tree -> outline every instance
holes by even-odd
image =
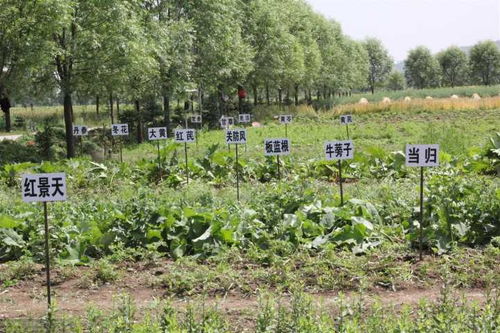
[[[439,86],[440,80],[440,67],[438,62],[432,55],[428,48],[421,46],[410,51],[406,60],[405,61],[405,75],[408,85],[415,88],[420,89]]]
[[[484,85],[489,85],[500,82],[500,51],[496,44],[492,41],[485,41],[477,44],[471,49],[470,56],[470,64],[472,75],[477,81]]]
[[[122,34],[136,28],[135,1],[131,0],[122,1],[118,0],[103,1],[99,0],[77,0],[73,1],[59,0],[59,2],[64,4],[64,9],[59,13],[58,30],[52,34],[53,44],[53,58],[55,66],[55,78],[63,98],[67,154],[68,159],[75,156],[72,128],[73,123],[72,112],[72,95],[78,87],[84,86],[89,78],[93,81],[92,74],[98,70],[117,59],[113,59],[114,52],[108,53],[106,46],[108,40],[115,41],[115,34]],[[117,44],[123,53],[128,51],[128,44]]]
[[[390,73],[387,79],[386,84],[386,88],[390,90],[402,90],[405,88],[405,84],[406,84],[404,75],[400,72],[396,71],[392,71],[394,72]]]
[[[467,55],[460,48],[452,46],[441,52],[437,56],[438,61],[441,67],[442,77],[443,84],[453,87],[466,84],[468,80],[468,72],[469,72]]]
[[[372,94],[374,94],[376,86],[382,84],[386,80],[388,76],[391,72],[393,67],[393,59],[389,55],[388,51],[384,48],[382,44],[379,40],[372,38],[365,40],[362,44],[366,51],[368,56],[369,66],[369,70],[368,81]]]
[[[0,97],[3,101],[2,106],[5,116],[6,130],[10,131],[11,127],[10,112],[11,99],[19,97],[24,93],[24,89],[28,86],[35,70],[46,65],[49,61],[48,54],[48,37],[54,28],[58,12],[61,8],[60,2],[53,0],[33,1],[1,0],[0,5],[0,58]]]

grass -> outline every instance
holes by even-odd
[[[438,256],[432,247],[427,248],[424,262],[418,262],[414,242],[410,237],[417,204],[417,170],[403,170],[401,175],[388,172],[391,166],[385,164],[392,151],[403,150],[405,143],[440,143],[445,165],[426,172],[426,197],[429,203],[441,207],[440,195],[446,190],[458,188],[447,212],[468,226],[479,226],[495,214],[495,200],[498,196],[499,178],[467,169],[500,126],[498,97],[479,101],[457,100],[397,102],[390,105],[372,104],[366,111],[356,105],[346,105],[330,112],[318,112],[303,106],[290,110],[297,117],[287,130],[292,142],[292,156],[283,159],[284,178],[276,182],[270,167],[267,183],[244,175],[241,190],[241,201],[237,203],[233,166],[234,146],[227,155],[221,130],[200,132],[198,144],[189,145],[190,166],[194,174],[211,144],[220,144],[218,152],[228,159],[227,176],[222,179],[194,178],[187,187],[183,177],[183,147],[162,143],[165,163],[172,161],[166,172],[179,167],[179,184],[173,187],[168,179],[149,178],[157,151],[154,144],[128,145],[124,149],[125,164],[106,160],[100,165],[81,159],[42,165],[46,168],[65,169],[69,175],[69,202],[50,204],[51,253],[59,281],[78,280],[76,288],[100,290],[104,285],[121,286],[129,280],[128,271],[148,288],[154,288],[178,302],[180,298],[191,300],[192,305],[182,307],[158,300],[149,310],[138,313],[130,296],[117,297],[115,307],[110,313],[94,308],[76,317],[60,314],[55,331],[178,332],[268,331],[277,332],[437,331],[492,332],[499,328],[498,298],[492,297],[479,306],[452,297],[451,289],[478,288],[484,291],[498,288],[500,255],[498,241],[467,247],[456,242]],[[370,157],[367,163],[356,159],[352,164],[369,163],[364,173],[349,165],[354,181],[345,185],[345,198],[366,200],[373,205],[381,216],[369,241],[381,241],[380,245],[361,254],[354,254],[349,247],[331,243],[316,249],[306,235],[314,226],[315,214],[304,214],[305,206],[336,208],[340,199],[334,171],[321,163],[323,141],[345,138],[345,128],[339,124],[338,115],[345,112],[355,114],[355,124],[349,128],[357,152]],[[25,238],[16,238],[9,232],[9,244],[19,242],[10,248],[28,259],[0,265],[0,282],[3,288],[20,287],[30,279],[41,279],[42,273],[33,262],[42,262],[43,236],[40,227],[40,207],[20,202],[18,187],[1,184],[0,215],[12,216],[21,221]],[[407,290],[413,288],[429,289],[444,284],[448,286],[437,304],[423,303],[402,309],[380,304],[349,301],[340,297],[336,302],[322,305],[317,293],[345,292],[365,295],[376,291]],[[222,244],[202,251],[175,260],[169,245],[188,226],[196,227],[195,220],[203,220],[201,232],[191,238],[199,238],[208,226],[221,229],[236,224],[248,233],[234,232],[242,238],[225,244],[220,238],[209,241]],[[262,151],[264,138],[284,137],[284,129],[268,116],[283,110],[258,108],[257,115],[265,127],[249,128],[249,144],[240,150],[243,169],[266,163]],[[196,297],[260,297],[259,308],[228,314]],[[0,332],[30,331],[29,323],[12,320],[0,324]],[[443,212],[436,209],[428,221],[437,227]],[[78,109],[76,113],[81,120],[88,110]],[[164,235],[175,228],[182,230],[176,235]],[[329,223],[326,213],[318,223]],[[296,233],[292,227],[296,222],[301,224]],[[47,114],[61,111],[46,108]],[[17,178],[9,174],[4,180]]]
[[[311,297],[296,287],[289,297],[266,292],[261,292],[257,307],[236,314],[219,309],[217,305],[206,304],[202,301],[191,302],[181,309],[170,301],[154,301],[143,316],[138,316],[134,302],[127,294],[116,297],[114,306],[110,314],[91,306],[83,319],[76,317],[64,317],[49,323],[39,320],[6,320],[1,327],[7,333],[20,332],[38,332],[47,328],[50,332],[159,332],[278,332],[282,333],[295,332],[455,332],[496,332],[500,324],[499,312],[500,306],[498,293],[490,292],[482,305],[452,293],[448,284],[443,285],[438,301],[432,302],[423,299],[416,305],[399,306],[377,302],[368,303],[361,296],[357,298],[345,298],[342,294],[328,302]]]

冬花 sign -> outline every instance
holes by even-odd
[[[87,136],[88,134],[88,127],[86,126],[82,126],[74,125],[73,128],[73,135],[76,136]]]
[[[129,129],[128,124],[112,124],[112,126],[111,131],[113,136],[125,136],[129,135]]]
[[[340,118],[340,123],[343,125],[351,124],[354,123],[353,116],[351,115],[341,115]]]
[[[339,160],[352,159],[354,155],[354,146],[352,140],[346,141],[340,141],[326,142],[324,146],[324,152],[327,160]]]
[[[251,120],[251,115],[249,114],[239,114],[238,119],[239,119],[239,123],[249,123]]]
[[[174,134],[175,136],[175,142],[182,143],[191,143],[196,141],[196,131],[193,129],[176,129]]]
[[[284,124],[288,124],[292,122],[292,115],[279,115],[279,119],[280,123]]]
[[[167,139],[167,128],[165,127],[154,127],[152,128],[148,128],[148,140],[158,140]]]
[[[264,152],[265,156],[270,156],[289,155],[290,153],[290,140],[286,138],[283,138],[279,139],[265,139],[264,142]]]
[[[24,202],[42,202],[63,201],[67,200],[66,183],[66,177],[65,173],[51,173],[49,174],[26,174],[22,176],[22,197]]]
[[[245,144],[247,141],[246,130],[244,129],[227,129],[225,137],[227,145],[228,144]]]
[[[406,144],[406,166],[411,167],[430,167],[439,166],[439,144],[422,145],[418,145]]]

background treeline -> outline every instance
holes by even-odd
[[[240,106],[247,90],[252,103],[296,103],[347,94],[354,90],[385,88],[400,89],[407,85],[417,88],[474,83],[489,85],[500,81],[500,52],[493,42],[483,42],[473,48],[469,57],[458,48],[450,48],[434,58],[427,49],[420,47],[410,52],[405,64],[405,77],[393,70],[393,61],[380,41],[374,39],[358,42],[343,34],[339,24],[316,13],[302,0],[47,0],[31,1],[3,0],[0,5],[0,91],[2,98],[29,103],[33,101],[58,102],[63,104],[68,157],[75,155],[72,133],[74,97],[98,105],[107,104],[112,122],[116,120],[121,101],[133,105],[138,128],[142,128],[142,111],[149,105],[161,102],[163,123],[170,128],[172,101],[195,99],[210,107],[209,118],[215,119],[227,110],[227,103],[239,90]]]

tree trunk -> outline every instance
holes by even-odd
[[[374,84],[371,84],[371,88],[370,86],[371,90],[372,96],[374,93],[375,89]]]
[[[96,95],[96,114],[99,115],[100,99],[99,95]]]
[[[120,101],[118,96],[116,99],[116,105],[117,115],[119,118],[120,110]]]
[[[257,106],[258,104],[258,92],[256,84],[255,86],[254,84],[253,89],[254,105]]]
[[[65,91],[64,96],[64,118],[65,124],[66,140],[67,154],[67,158],[71,158],[75,157],[75,153],[73,135],[72,102],[71,93]]]
[[[267,105],[269,106],[271,104],[270,100],[270,96],[269,87],[267,83],[266,86],[266,95]]]
[[[280,87],[278,90],[278,100],[280,107],[282,104],[282,90]]]
[[[11,114],[10,107],[9,107],[4,111],[5,119],[5,128],[6,132],[10,132],[11,130]]]
[[[299,90],[299,86],[297,83],[295,86],[294,98],[295,102],[295,106],[298,106],[299,102],[299,96],[298,98]]]
[[[163,103],[164,119],[164,123],[167,128],[167,133],[170,133],[170,99],[168,95],[164,95],[163,98]],[[167,136],[169,135],[171,134],[167,134]]]
[[[135,100],[135,104],[136,112],[138,113],[137,132],[137,141],[139,144],[143,142],[143,134],[142,115],[141,113],[139,100]]]
[[[112,93],[110,93],[109,98],[110,114],[111,119],[111,123],[114,124],[115,119],[114,116],[113,97]]]

